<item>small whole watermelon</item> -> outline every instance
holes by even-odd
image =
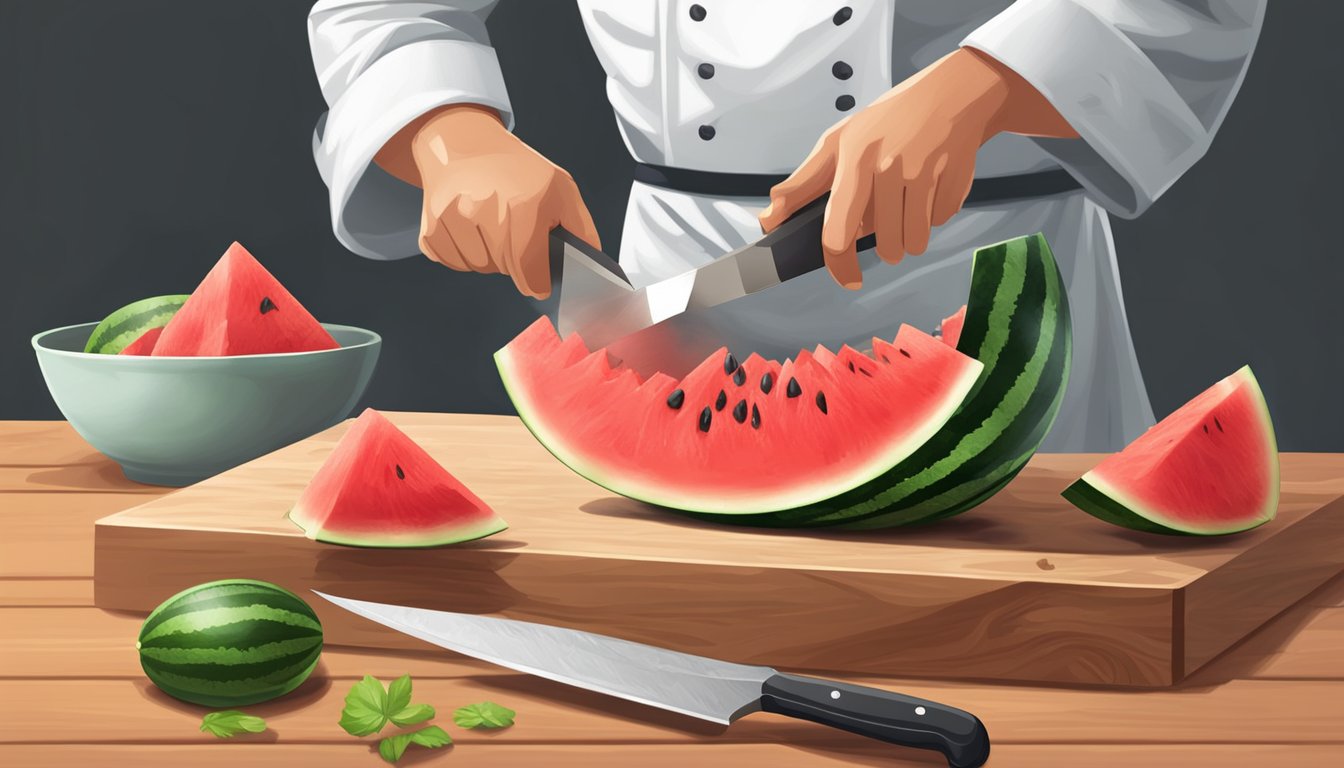
[[[315,613],[298,595],[273,584],[256,580],[231,579],[203,583],[178,593],[159,605],[144,621],[136,644],[143,670],[152,682],[168,695],[187,702],[214,707],[244,706],[270,700],[291,692],[306,680],[318,663],[323,643],[322,627]]]

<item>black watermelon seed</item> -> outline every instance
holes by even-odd
[[[873,374],[866,369],[861,368],[860,367],[859,372],[866,376],[871,377],[872,375]]]
[[[395,466],[395,470],[398,478],[403,480],[405,479],[405,475],[404,471],[399,464]]]
[[[907,351],[903,349],[898,350],[900,354],[907,358],[911,358],[911,355]]]
[[[751,410],[751,425],[753,429],[759,429],[761,423],[759,410],[754,403]]]
[[[1224,431],[1218,418],[1215,415],[1214,420],[1216,428],[1222,433]]]
[[[745,422],[747,415],[747,405],[745,400],[741,400],[735,407],[732,413],[735,420],[739,423]]]
[[[738,362],[730,351],[726,356],[724,362],[724,368],[725,374],[731,374],[740,367]]]
[[[786,393],[787,397],[792,398],[799,397],[802,393],[801,388],[796,379],[791,377],[786,389]]]
[[[773,377],[772,373],[768,372],[763,375],[760,383],[760,387],[763,393],[768,394],[771,390],[773,386]]]
[[[891,361],[889,357],[884,353],[880,356],[885,364],[886,363],[890,364]]]
[[[848,362],[848,367],[850,371],[851,372],[855,372],[856,369],[854,364],[852,360]]]
[[[712,413],[710,407],[705,407],[700,414],[699,425],[699,430],[706,433],[709,431],[712,418]]]
[[[733,380],[736,385],[740,386],[744,384],[746,380],[747,374],[745,367],[744,366],[738,368],[733,375]]]
[[[727,400],[725,391],[721,389],[716,399],[714,409],[717,411],[721,411],[726,405]]]
[[[823,414],[827,413],[827,406],[824,392],[819,391],[815,399],[816,404]]]
[[[684,391],[681,389],[676,389],[670,393],[667,399],[667,405],[673,409],[680,409],[684,403],[685,395]]]
[[[264,315],[270,311],[276,310],[277,308],[270,297],[264,297],[259,305],[260,313]]]
[[[1204,424],[1203,426],[1202,424],[1203,432],[1206,434],[1210,433],[1209,432],[1207,425],[1208,424]]]

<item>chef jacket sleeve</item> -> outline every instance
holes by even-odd
[[[312,146],[320,175],[329,189],[332,224],[338,241],[359,255],[375,259],[394,259],[417,255],[422,192],[385,172],[371,161],[387,140],[415,118],[436,107],[457,103],[480,104],[496,109],[511,130],[514,118],[497,58],[489,40],[484,22],[497,0],[454,0],[442,2],[343,0],[319,0],[309,13],[308,28],[313,63],[328,110],[318,119]]]
[[[1082,140],[1037,138],[1036,142],[1075,176],[1097,200],[1118,216],[1131,217],[1139,215],[1206,152],[1241,84],[1259,34],[1265,9],[1265,0],[1019,0],[968,35],[961,45],[980,50],[1012,69],[1042,93],[1080,135]]]

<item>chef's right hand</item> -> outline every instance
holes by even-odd
[[[600,250],[600,240],[591,216],[572,177],[508,131],[494,110],[473,105],[452,105],[421,118],[401,133],[409,135],[409,154],[415,168],[398,169],[417,178],[424,192],[419,245],[426,256],[456,270],[509,275],[521,293],[536,298],[547,298],[551,290],[548,235],[558,225]],[[379,163],[397,176],[397,159],[379,155]],[[384,151],[393,150],[395,138]]]

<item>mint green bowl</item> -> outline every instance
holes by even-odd
[[[221,357],[149,357],[93,354],[82,352],[95,322],[44,331],[31,339],[41,371],[55,403],[74,429],[96,449],[120,464],[129,479],[155,485],[184,487],[328,428],[348,416],[367,386],[378,360],[382,337],[371,331],[347,326],[323,324],[341,346],[336,349],[309,352]]]

